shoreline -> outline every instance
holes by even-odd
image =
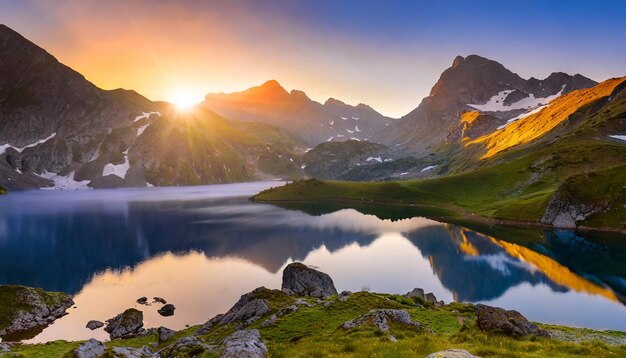
[[[447,206],[423,204],[402,203],[394,202],[371,200],[345,199],[303,200],[274,199],[270,200],[264,199],[255,199],[256,195],[249,198],[252,202],[269,204],[276,203],[286,203],[305,204],[309,203],[316,204],[323,204],[327,203],[334,204],[380,205],[394,207],[407,207],[419,209],[421,208],[428,209],[437,208],[447,210],[458,213],[460,217],[449,216],[423,215],[423,217],[437,221],[454,224],[472,223],[476,224],[499,225],[524,228],[525,227],[545,228],[555,230],[582,231],[626,234],[626,229],[607,227],[600,227],[578,226],[575,228],[559,228],[546,224],[540,222],[504,219],[499,219],[481,215],[469,214],[463,209],[457,206]]]

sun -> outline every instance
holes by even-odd
[[[180,87],[182,88],[177,88],[171,91],[171,95],[169,97],[169,101],[174,104],[174,105],[178,111],[188,111],[203,100],[203,95],[198,92],[190,88]]]

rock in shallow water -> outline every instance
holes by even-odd
[[[166,304],[158,310],[158,313],[163,316],[165,316],[165,317],[174,315],[175,306],[172,304]]]
[[[549,333],[545,330],[530,322],[522,315],[518,312],[513,310],[505,310],[501,308],[479,304],[476,305],[477,323],[479,328],[484,331],[500,333],[510,336],[518,337],[522,336],[535,335],[545,337],[549,337]]]
[[[73,355],[76,358],[97,358],[102,356],[105,352],[105,345],[101,342],[93,338],[81,344],[74,350]]]
[[[338,294],[331,277],[328,274],[312,269],[301,263],[291,263],[284,269],[282,279],[282,290],[288,294],[292,295],[322,297]]]
[[[260,332],[255,329],[253,330],[243,330],[237,331],[224,339],[222,342],[222,351],[221,358],[262,358],[267,357],[267,349],[265,345],[261,340]]]
[[[94,320],[92,320],[87,323],[86,328],[91,329],[89,330],[94,330],[104,326],[104,323],[100,321]]]
[[[130,308],[113,318],[106,320],[107,324],[104,330],[109,333],[111,339],[124,338],[129,338],[134,337],[143,333],[143,312],[133,308]]]

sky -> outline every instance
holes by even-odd
[[[497,61],[523,77],[543,78],[556,71],[583,74],[597,81],[626,74],[626,0],[577,1],[573,0],[430,0],[263,0],[180,0],[176,1],[158,0],[0,0],[0,22],[12,28],[40,46],[102,88],[121,88],[133,89],[153,100],[171,100],[181,96],[200,101],[206,93],[240,91],[274,78],[287,89],[303,89],[312,99],[323,102],[330,96],[352,104],[367,103],[385,115],[399,117],[414,109],[457,55],[477,54]]]

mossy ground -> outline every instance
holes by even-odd
[[[271,313],[247,328],[258,328],[268,348],[270,357],[422,357],[437,351],[452,348],[460,348],[483,357],[615,357],[626,356],[626,346],[609,345],[597,338],[602,337],[626,339],[626,334],[619,332],[601,332],[567,327],[543,325],[549,329],[579,336],[578,342],[570,342],[534,337],[517,339],[480,331],[476,326],[473,305],[453,303],[440,308],[420,306],[417,302],[402,296],[361,292],[351,295],[344,301],[335,296],[324,301],[333,301],[332,305],[316,304],[312,307],[300,306],[297,311],[279,318],[275,326],[262,328],[261,324]],[[377,308],[389,308],[406,309],[414,319],[435,333],[435,335],[413,327],[391,324],[389,333],[384,333],[369,325],[347,330],[340,327],[342,323]],[[36,357],[65,357],[79,344],[75,342],[56,341],[45,344],[13,346],[11,356]],[[279,290],[262,294],[269,302],[273,312],[295,302],[296,298],[284,295]],[[107,346],[143,347],[157,342],[156,333],[145,337],[107,342]],[[207,334],[200,337],[208,344],[219,345],[222,339],[234,331],[233,325],[215,327]],[[160,345],[161,349],[182,337],[192,335],[199,327],[195,326],[179,332],[173,339]],[[220,353],[216,351],[203,353],[200,357],[216,357]],[[392,335],[399,341],[391,342],[388,335]],[[304,298],[314,304],[316,299]]]

